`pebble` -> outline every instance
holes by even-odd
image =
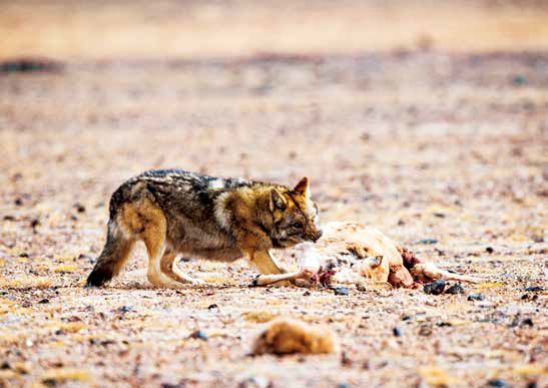
[[[403,336],[402,335],[402,330],[398,327],[394,327],[392,330],[394,336],[399,337]]]
[[[199,339],[204,341],[208,341],[209,337],[208,336],[205,332],[201,330],[197,330],[190,335],[190,338]]]
[[[509,387],[509,385],[504,380],[500,379],[492,379],[487,382],[487,386],[492,387],[496,387],[500,388]]]
[[[207,310],[217,309],[220,307],[216,304],[212,304],[207,307],[209,309]]]
[[[531,318],[527,318],[523,320],[522,320],[520,324],[520,326],[526,326],[533,327],[534,325],[533,320]]]
[[[483,294],[469,294],[467,300],[470,301],[483,301],[485,299]]]
[[[269,386],[270,386],[270,382],[266,379],[262,377],[254,376],[252,376],[240,382],[238,385],[239,388],[265,388]]]
[[[346,352],[342,352],[340,361],[342,366],[346,366],[348,367],[352,366],[353,362],[351,358],[349,358]]]
[[[423,291],[427,294],[438,295],[442,294],[445,288],[446,284],[447,283],[443,280],[436,280],[436,281],[426,284],[423,287]]]
[[[446,294],[450,294],[454,295],[458,294],[462,294],[464,293],[464,289],[460,284],[456,283],[450,287],[445,291]]]
[[[418,241],[417,240],[417,244],[430,245],[437,244],[438,242],[438,240],[436,239],[429,238],[425,239],[422,239]]]
[[[486,252],[490,254],[494,253],[494,248],[493,248],[489,246],[487,247],[486,248]]]
[[[333,290],[335,295],[339,295],[346,296],[349,294],[349,291],[347,287],[333,287],[332,290]]]
[[[418,334],[421,336],[430,336],[432,333],[433,332],[431,327],[430,326],[425,324],[420,327],[419,332]]]
[[[524,75],[520,74],[518,74],[513,77],[512,82],[515,85],[519,86],[527,84],[527,79]]]
[[[125,305],[121,307],[116,310],[120,313],[126,313],[131,311],[134,309],[130,306],[127,306]]]
[[[525,290],[527,292],[540,292],[544,291],[544,288],[540,286],[529,286],[531,287],[526,287]]]

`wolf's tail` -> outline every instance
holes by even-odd
[[[86,287],[97,287],[101,286],[118,274],[124,265],[128,258],[134,243],[134,240],[126,238],[117,226],[116,221],[111,219],[108,224],[107,239],[104,247],[96,262],[92,271],[89,275],[86,282]]]

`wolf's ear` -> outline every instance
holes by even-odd
[[[281,193],[276,189],[272,189],[271,191],[270,200],[270,211],[273,212],[277,209],[279,210],[283,210],[285,209],[287,204],[285,199]]]
[[[307,177],[303,177],[297,184],[294,188],[293,191],[295,193],[302,196],[309,197],[310,195],[309,185],[309,181]]]

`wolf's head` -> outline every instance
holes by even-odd
[[[270,201],[269,206],[273,219],[273,227],[271,233],[271,237],[275,247],[280,248],[290,247],[301,242],[308,241],[316,242],[321,237],[322,233],[319,225],[318,208],[316,204],[311,200],[310,193],[309,182],[308,178],[304,177],[299,182],[293,189],[279,188],[273,188],[270,193]]]

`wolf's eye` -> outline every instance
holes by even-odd
[[[298,229],[302,229],[303,227],[303,226],[302,222],[298,221],[297,221],[291,224],[292,229],[293,228]]]

